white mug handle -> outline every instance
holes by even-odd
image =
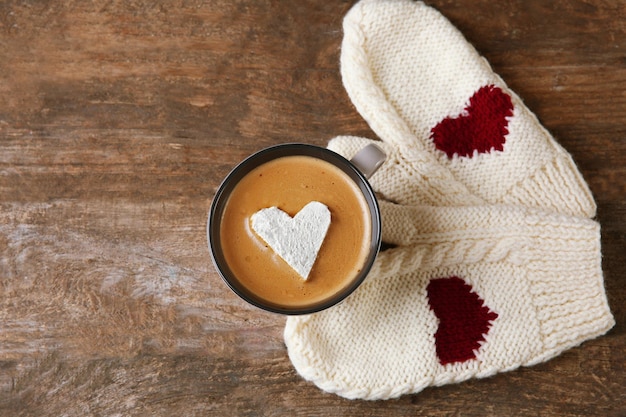
[[[350,162],[355,165],[364,176],[368,179],[376,172],[386,159],[386,154],[379,147],[374,144],[369,144],[354,155]]]

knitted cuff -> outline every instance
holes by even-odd
[[[563,213],[593,217],[596,207],[590,192],[568,153],[559,146],[522,102],[491,69],[487,62],[440,13],[420,2],[405,0],[362,0],[353,7],[344,19],[344,35],[341,54],[341,69],[344,85],[355,107],[381,139],[397,148],[406,164],[405,171],[409,181],[440,190],[458,190],[461,183],[472,194],[490,203],[511,203],[544,208]],[[435,194],[427,204],[442,205]],[[432,180],[440,182],[433,186]]]
[[[526,360],[522,365],[531,365],[552,358],[564,350],[606,333],[615,323],[607,302],[602,275],[601,263],[600,228],[596,223],[592,230],[573,230],[565,236],[557,236],[550,240],[549,246],[534,246],[528,248],[524,264],[528,271],[529,292],[532,298],[542,343],[542,349]],[[548,228],[547,233],[554,232]]]

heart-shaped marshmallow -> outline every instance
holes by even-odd
[[[314,264],[331,222],[331,215],[327,206],[317,201],[312,201],[305,206],[293,218],[283,211],[276,207],[262,209],[252,215],[250,219],[252,228],[269,246],[276,253],[306,281]]]

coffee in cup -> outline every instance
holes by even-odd
[[[365,177],[353,163],[327,149],[305,144],[285,144],[265,149],[246,159],[229,174],[216,193],[211,209],[208,228],[208,236],[214,263],[226,283],[243,299],[263,309],[285,314],[304,314],[319,311],[335,304],[351,293],[364,279],[374,260],[380,245],[380,217],[375,196]],[[298,241],[313,238],[317,232],[323,232],[318,249],[304,273],[289,258],[310,255],[306,245]],[[364,151],[353,162],[361,164],[363,170],[370,173],[384,160],[384,154],[377,148]],[[315,214],[307,224],[304,212],[317,209],[324,213],[324,206],[330,214],[326,231],[318,231]],[[267,218],[269,230],[264,236],[252,220],[262,214]]]

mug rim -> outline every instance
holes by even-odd
[[[315,313],[326,309],[338,304],[355,291],[365,279],[371,269],[380,249],[382,238],[382,226],[379,205],[374,191],[366,178],[352,162],[332,150],[311,144],[293,142],[269,146],[251,154],[238,163],[225,177],[218,188],[211,204],[207,226],[207,241],[214,266],[222,279],[231,290],[242,299],[250,304],[266,311],[286,315],[299,315]],[[308,156],[323,160],[332,164],[340,169],[353,180],[363,195],[369,208],[371,226],[370,251],[359,274],[345,287],[331,296],[320,301],[299,306],[287,306],[272,302],[257,296],[238,281],[234,274],[230,269],[221,250],[220,235],[221,220],[226,203],[232,191],[239,181],[253,169],[272,160],[288,156]]]

